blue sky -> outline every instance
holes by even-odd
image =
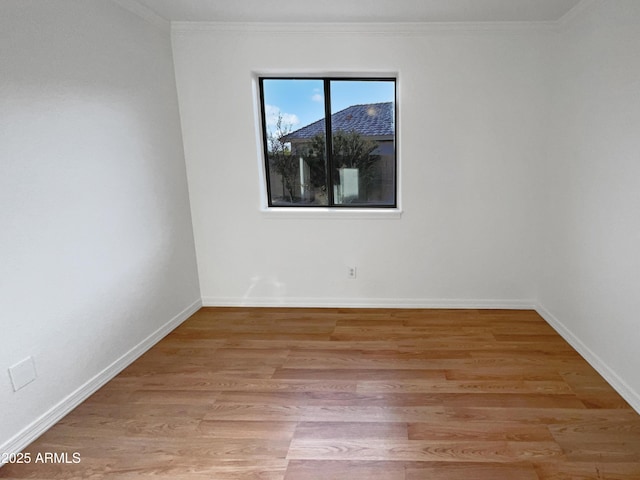
[[[283,115],[283,120],[291,125],[294,131],[324,117],[324,94],[323,81],[315,79],[265,79],[263,83],[264,89],[264,98],[267,127],[273,126],[279,114]],[[332,114],[352,105],[395,101],[394,82],[385,81],[331,81],[331,104]]]

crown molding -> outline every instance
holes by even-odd
[[[134,0],[110,0],[115,4],[144,20],[148,23],[165,32],[171,32],[171,22],[154,12],[154,11]]]
[[[549,31],[555,29],[556,22],[400,22],[378,23],[292,23],[250,22],[171,22],[171,29],[174,34],[197,32],[228,32],[251,33],[288,34],[351,34],[355,33],[364,34],[393,35],[421,35],[440,32],[491,32],[500,31],[517,33],[531,31]]]
[[[351,34],[356,33],[363,34],[409,36],[443,32],[521,32],[540,31],[545,32],[560,31],[599,2],[599,0],[582,0],[558,20],[546,21],[465,22],[393,22],[351,23],[279,22],[216,22],[170,21],[159,15],[156,12],[135,0],[110,0],[114,3],[134,14],[163,31],[170,31],[175,34],[195,32],[230,32],[284,34]]]
[[[570,24],[576,19],[581,16],[587,12],[597,4],[600,0],[582,0],[577,4],[564,15],[559,19],[555,22],[558,29],[561,30],[565,28]]]

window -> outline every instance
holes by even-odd
[[[369,207],[384,208],[397,206],[396,117],[396,78],[304,78],[260,77],[259,82],[266,184],[269,207]]]

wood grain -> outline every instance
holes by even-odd
[[[27,448],[32,457],[47,452],[81,454],[80,464],[8,464],[0,469],[0,479],[141,479],[394,480],[555,480],[608,479],[625,480],[640,479],[640,416],[534,311],[492,310],[203,308]]]

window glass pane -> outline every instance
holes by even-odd
[[[324,82],[320,79],[263,79],[262,83],[264,123],[268,172],[268,183],[269,203],[273,206],[299,206],[328,205],[328,196],[324,131],[325,131]]]
[[[333,173],[332,171],[334,201],[335,205],[368,206],[372,205],[387,206],[395,205],[395,170],[396,166],[395,149],[395,82],[391,80],[331,80],[330,85]]]

